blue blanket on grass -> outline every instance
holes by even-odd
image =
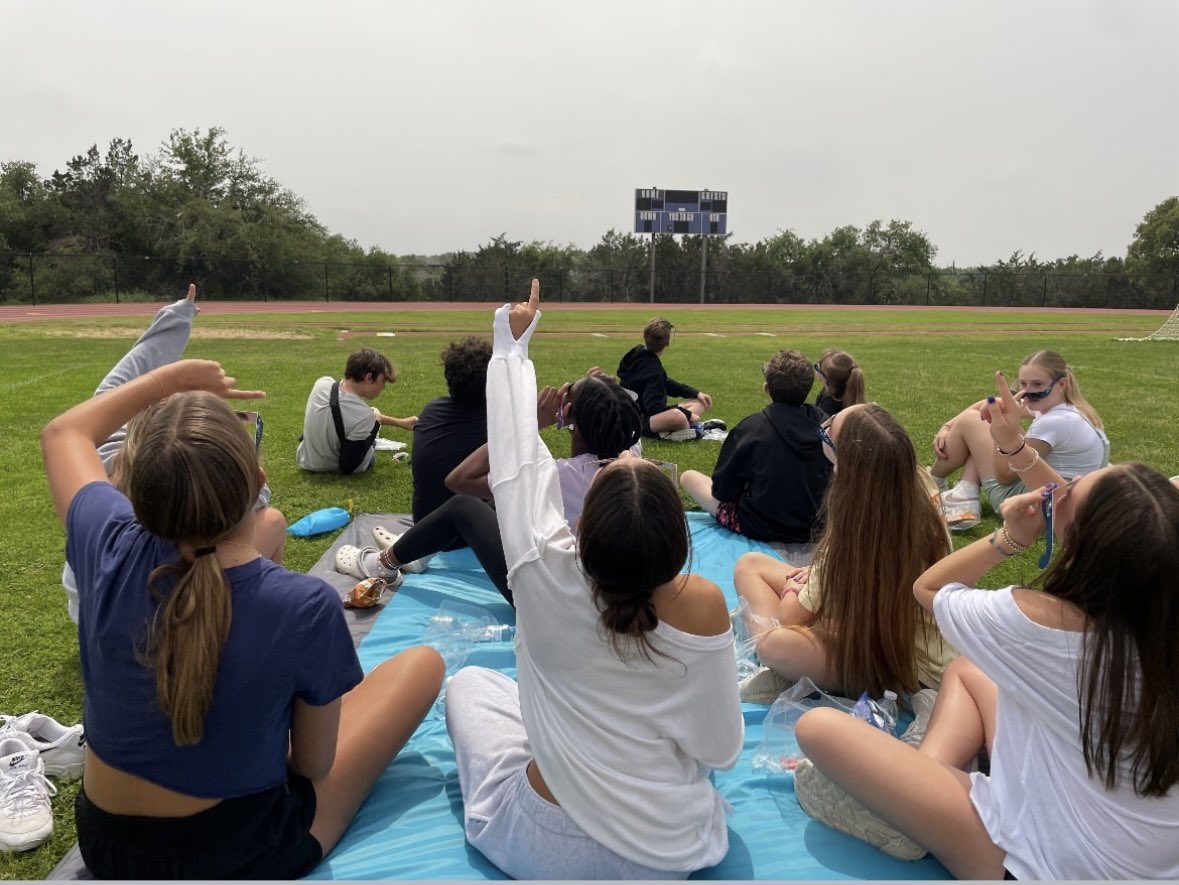
[[[502,879],[507,877],[464,841],[462,807],[452,749],[441,714],[443,699],[383,775],[339,845],[308,879]],[[693,874],[693,879],[949,879],[946,869],[930,857],[918,862],[900,862],[857,840],[837,832],[807,817],[795,801],[791,777],[754,773],[751,761],[762,740],[766,706],[743,705],[746,728],[745,748],[735,769],[715,774],[715,784],[734,810],[728,819],[730,850],[720,865]],[[468,549],[436,556],[425,574],[409,575],[359,645],[359,655],[366,672],[397,652],[425,640],[441,605],[460,612],[467,606],[498,624],[514,624],[514,612],[497,593]],[[772,552],[768,546],[733,535],[705,514],[689,514],[693,545],[690,570],[707,576],[723,589],[731,608],[737,601],[732,580],[733,564],[739,555],[752,549]],[[464,663],[498,669],[515,676],[515,657],[510,640],[451,642],[447,649],[448,671]]]

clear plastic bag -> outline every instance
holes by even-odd
[[[474,643],[484,642],[511,641],[515,635],[515,629],[512,625],[499,624],[485,609],[447,599],[430,619],[423,635],[423,642],[438,651],[445,663],[447,680],[465,664]],[[445,715],[445,681],[435,707],[435,714],[439,719]]]
[[[828,694],[817,687],[809,678],[804,678],[780,696],[771,706],[763,722],[763,739],[752,759],[753,772],[774,775],[791,775],[799,760],[805,757],[798,746],[795,729],[798,720],[806,711],[820,707],[831,707],[850,713],[854,704],[851,700]]]

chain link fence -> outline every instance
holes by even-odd
[[[624,303],[693,303],[701,301],[701,276],[698,268],[657,268],[652,299],[650,267],[610,268],[522,268],[461,263],[440,264],[310,261],[294,260],[283,263],[225,259],[184,261],[156,256],[0,253],[0,303],[52,304],[94,302],[151,301],[172,297],[196,280],[205,300],[401,302],[500,302],[518,298],[534,274],[543,278],[546,301]],[[712,304],[780,303],[882,305],[1129,308],[1172,309],[1179,301],[1179,275],[1130,275],[1123,273],[1034,271],[1000,268],[900,275],[877,272],[795,273],[782,269],[742,270],[712,268],[705,273],[702,302]]]

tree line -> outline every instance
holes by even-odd
[[[567,243],[513,241],[504,232],[472,251],[458,251],[428,259],[361,247],[356,241],[326,230],[298,196],[265,173],[260,162],[229,143],[225,131],[216,126],[207,131],[175,129],[155,153],[140,156],[129,140],[114,138],[103,153],[95,144],[44,179],[32,163],[17,160],[0,163],[0,300],[13,302],[172,296],[188,280],[199,280],[208,298],[355,300],[497,300],[519,290],[521,280],[541,275],[551,296],[570,301],[647,301],[652,295],[651,252],[655,251],[655,293],[659,301],[696,301],[701,291],[701,250],[707,251],[704,297],[710,302],[801,302],[808,303],[1171,306],[1179,300],[1179,197],[1171,197],[1149,211],[1138,226],[1125,257],[1075,256],[1046,262],[1020,251],[982,267],[946,268],[936,264],[937,247],[910,220],[876,220],[863,227],[843,226],[820,238],[805,240],[786,228],[753,244],[732,242],[732,236],[641,236],[610,229],[588,250]]]

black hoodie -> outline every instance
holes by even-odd
[[[712,494],[720,502],[737,502],[737,515],[742,534],[755,540],[805,543],[814,540],[816,518],[833,469],[823,450],[817,427],[827,416],[813,404],[794,406],[772,402],[761,411],[742,420],[729,434],[720,451],[712,479]]]
[[[647,419],[668,409],[667,399],[668,395],[686,399],[695,399],[699,393],[697,389],[669,378],[658,356],[644,345],[637,345],[624,355],[618,367],[618,375],[621,386],[635,392],[641,413]]]

